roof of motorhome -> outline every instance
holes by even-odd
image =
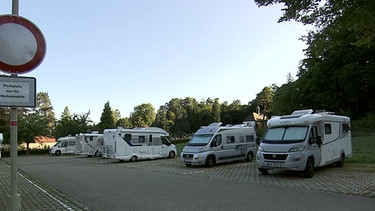
[[[273,117],[269,120],[267,122],[268,127],[272,126],[289,125],[308,125],[315,122],[324,121],[340,121],[349,122],[350,118],[346,116],[334,115],[334,112],[318,111],[315,113],[311,113],[314,112],[310,109],[307,110],[299,110],[294,112],[290,115],[276,116]]]
[[[243,128],[244,129],[249,129],[254,127],[250,127],[245,124],[230,125],[222,126],[222,123],[220,122],[216,122],[218,123],[211,123],[210,125],[206,126],[201,126],[201,128],[194,134],[214,134],[220,131],[225,130],[231,130]]]
[[[169,136],[169,133],[163,129],[162,128],[154,127],[146,127],[132,128],[134,129],[128,128],[124,128],[120,127],[116,129],[105,129],[104,132],[111,131],[117,131],[119,130],[124,133],[158,133],[162,134],[166,136]]]

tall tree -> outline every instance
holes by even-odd
[[[375,74],[373,70],[375,69],[375,1],[371,0],[358,0],[354,1],[332,0],[328,1],[312,0],[308,1],[302,0],[254,0],[260,6],[265,6],[278,3],[284,3],[283,14],[279,21],[295,20],[307,24],[315,25],[315,31],[311,31],[302,39],[306,41],[308,46],[305,52],[307,58],[303,59],[299,70],[297,83],[287,85],[292,86],[298,85],[300,105],[303,107],[310,107],[316,109],[327,109],[346,114],[355,118],[359,118],[369,112],[375,112],[375,93],[371,91],[375,89]]]
[[[149,103],[145,103],[134,107],[134,111],[130,114],[130,118],[133,126],[137,127],[146,126],[151,126],[155,119],[155,115],[156,116],[154,107]]]
[[[98,125],[100,132],[103,132],[105,128],[106,129],[114,128],[116,127],[115,122],[116,124],[114,117],[112,109],[110,105],[109,101],[107,101],[104,106],[103,111],[101,115],[100,122]]]

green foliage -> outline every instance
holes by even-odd
[[[133,126],[136,127],[151,126],[155,119],[155,110],[151,103],[146,103],[144,104],[139,105],[135,107],[134,106],[134,110],[130,115],[130,119]]]
[[[346,1],[338,0],[324,1],[316,0],[255,0],[258,6],[266,6],[280,3],[284,3],[284,13],[278,22],[293,20],[306,24],[312,24],[317,31],[311,31],[301,38],[308,44],[305,50],[306,58],[302,60],[296,81],[289,81],[276,91],[273,105],[274,113],[288,113],[292,110],[304,108],[323,109],[350,116],[354,119],[365,117],[367,113],[375,111],[375,75],[375,46],[375,1],[371,0]]]
[[[353,130],[358,130],[368,132],[375,132],[375,112],[371,112],[373,113],[369,113],[364,117],[357,120],[353,120],[352,122],[352,126]]]
[[[90,112],[83,114],[73,114],[69,116],[70,112],[68,108],[69,107],[65,107],[64,111],[60,120],[58,121],[57,121],[54,133],[54,136],[57,140],[57,138],[81,133],[85,133],[89,130],[96,130],[91,125],[92,121],[89,118]]]
[[[346,161],[346,162],[353,163],[370,163],[374,164],[375,163],[375,159],[374,155],[375,151],[375,135],[371,134],[373,135],[359,136],[353,136],[352,141],[353,156]]]
[[[103,111],[101,115],[100,122],[98,126],[99,128],[99,132],[101,132],[101,133],[105,130],[103,129],[116,128],[114,115],[110,105],[109,101],[107,101],[104,106]]]

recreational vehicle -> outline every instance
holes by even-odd
[[[335,115],[331,112],[321,111],[313,112],[312,108],[307,110],[298,110],[289,115],[273,117],[267,122],[268,128],[263,139],[258,149],[258,152],[256,157],[258,169],[262,174],[268,174],[268,170],[286,170],[303,171],[305,177],[309,178],[313,177],[315,167],[319,167],[334,163],[338,166],[343,166],[345,158],[352,156],[352,146],[350,126],[350,117]]]
[[[84,133],[77,134],[76,137],[75,154],[82,155],[90,157],[92,156],[96,157],[101,156],[102,151],[104,142],[103,139],[103,134],[99,134],[98,131],[95,131],[91,133],[82,134]]]
[[[67,137],[62,137],[58,138],[57,143],[53,146],[50,149],[50,154],[53,154],[57,156],[64,154],[75,153],[76,140],[75,136],[65,136]]]
[[[256,142],[257,136],[254,128],[250,127],[245,124],[241,125],[235,125],[221,126],[222,123],[213,123],[207,126],[202,126],[193,136],[184,148],[180,156],[181,161],[187,166],[196,165],[201,165],[212,166],[218,163],[235,161],[236,160],[243,160],[252,161],[257,149]]]
[[[110,158],[117,159],[121,161],[135,161],[141,159],[169,158],[174,158],[177,153],[176,146],[168,140],[169,133],[164,130],[160,128],[154,127],[147,127],[149,128],[144,128],[126,129],[122,128],[114,129],[104,129],[103,136],[104,144],[102,157],[106,158]]]

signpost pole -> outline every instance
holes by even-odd
[[[8,209],[9,210],[13,211],[14,210],[20,210],[21,208],[21,198],[20,194],[17,193],[17,147],[18,149],[17,138],[18,134],[17,133],[17,108],[12,107],[11,109],[10,118],[10,141],[11,149],[10,153],[11,159],[11,176],[10,174],[11,182],[11,195],[9,196]],[[12,0],[12,14],[17,15],[19,14],[19,1],[17,0]],[[10,76],[14,77],[17,77],[17,74],[13,74]]]

